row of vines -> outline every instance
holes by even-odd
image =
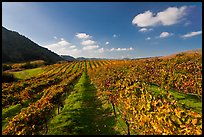
[[[84,69],[86,67],[89,76],[99,92],[97,92],[98,97],[105,97],[107,102],[112,105],[114,114],[116,116],[120,115],[125,122],[128,128],[128,134],[142,135],[147,134],[149,135],[154,134],[158,135],[162,134],[169,135],[187,135],[191,134],[195,135],[202,134],[202,114],[199,113],[189,108],[181,107],[169,91],[172,89],[187,94],[193,94],[202,99],[202,55],[196,53],[191,55],[179,55],[172,58],[164,59],[158,58],[135,60],[97,60],[85,61],[86,66],[84,66],[84,61],[82,61],[50,65],[43,68],[43,73],[25,80],[9,83],[2,83],[2,109],[6,109],[14,105],[19,104],[25,107],[17,115],[10,119],[8,124],[2,132],[5,135],[32,135],[41,134],[42,129],[48,130],[47,124],[51,116],[52,110],[64,104],[60,101],[60,97],[68,94],[76,81],[80,78]],[[155,95],[151,89],[152,84],[159,86],[162,90],[160,94]]]
[[[107,101],[112,105],[115,113],[116,108],[121,111],[119,113],[126,123],[131,134],[160,134],[175,135],[202,134],[202,114],[195,112],[191,109],[181,107],[171,94],[168,91],[173,88],[179,92],[192,93],[202,98],[202,56],[198,54],[195,54],[191,56],[178,56],[168,59],[158,59],[160,58],[152,59],[122,61],[111,61],[109,65],[103,66],[96,69],[92,69],[88,66],[88,73],[98,90],[98,96],[106,96]],[[162,87],[162,92],[158,95],[153,94],[151,90],[151,84],[155,84]],[[91,66],[93,66],[94,62],[90,62]]]
[[[39,133],[44,127],[47,131],[47,123],[50,118],[50,114],[54,107],[58,106],[60,102],[59,103],[59,98],[68,92],[70,92],[70,88],[73,84],[81,75],[83,71],[84,67],[83,62],[73,62],[71,63],[67,63],[51,65],[44,68],[44,73],[41,74],[32,78],[16,82],[10,83],[2,83],[2,104],[3,108],[7,108],[13,105],[18,104],[22,104],[22,106],[25,102],[29,103],[27,107],[22,109],[20,113],[15,116],[11,119],[6,127],[2,132],[5,135],[30,135],[41,134]]]

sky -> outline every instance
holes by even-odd
[[[69,55],[75,57],[89,57],[117,59],[126,58],[137,58],[146,57],[163,56],[183,51],[202,48],[202,2],[2,2],[2,26],[10,30],[20,33],[39,45],[48,49],[60,55]]]

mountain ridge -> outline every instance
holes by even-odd
[[[43,60],[50,64],[52,64],[62,60],[65,60],[57,54],[53,52],[46,48],[40,46],[28,38],[23,35],[22,35],[15,31],[9,30],[2,26],[2,63],[15,63],[31,61],[36,60]]]

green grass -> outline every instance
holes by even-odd
[[[121,132],[119,133],[122,135],[128,135],[128,128],[125,121],[121,115],[121,113],[119,113],[119,111],[118,107],[115,107],[116,111],[117,120],[116,125],[116,129]],[[130,135],[135,135],[136,133],[132,130],[130,130]]]
[[[112,108],[109,106],[101,102],[96,95],[96,88],[92,85],[90,80],[85,69],[85,70],[82,75],[78,82],[75,86],[74,89],[65,101],[65,104],[60,114],[56,116],[52,119],[51,120],[48,125],[48,134],[51,135],[94,135],[115,134],[119,134],[118,132],[114,130],[114,127],[116,123],[115,118],[112,114]]]
[[[43,72],[43,69],[39,67],[40,68],[28,69],[21,71],[16,72],[12,72],[16,78],[22,80],[27,79],[31,77],[35,76]]]
[[[187,94],[179,92],[172,90],[168,91],[172,94],[175,99],[176,100],[177,100],[180,105],[187,108],[190,108],[195,111],[201,114],[202,114],[202,101],[195,95]],[[160,93],[162,89],[160,87],[153,85],[152,84],[151,89],[155,94],[160,94]]]

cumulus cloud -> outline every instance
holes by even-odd
[[[202,34],[202,31],[198,31],[194,32],[191,32],[181,36],[183,38],[187,38],[191,37]]]
[[[151,40],[151,37],[147,37],[146,40]]]
[[[62,38],[61,39],[59,42],[52,44],[46,46],[53,47],[61,47],[68,46],[66,47],[71,46],[71,43],[67,41]]]
[[[93,37],[85,33],[77,33],[77,35],[74,35],[77,37],[82,40],[81,45],[85,46],[82,48],[82,50],[91,51],[89,52],[94,51],[101,46],[97,45],[97,42],[93,40],[89,39]],[[107,42],[106,43],[107,45]]]
[[[166,32],[162,32],[159,37],[161,38],[165,38],[170,36],[174,34],[172,33]]]
[[[169,37],[173,35],[173,33],[167,32],[163,32],[157,37],[155,38],[165,38]]]
[[[144,28],[142,28],[138,31],[141,32],[147,32],[152,30],[154,29],[149,28],[151,29]]]
[[[69,47],[72,48],[72,49],[77,47],[74,45],[73,45]]]
[[[84,40],[86,41],[82,41],[81,44],[85,46],[91,45],[97,43],[95,41],[91,40]]]
[[[145,32],[149,30],[146,28],[142,28],[138,31],[141,32]]]
[[[100,53],[103,53],[104,52],[104,48],[102,48],[98,49],[99,54]]]
[[[126,51],[135,50],[131,47],[129,48],[111,48],[110,51]]]
[[[57,39],[57,37],[55,36],[52,38]]]
[[[77,49],[59,49],[60,55],[70,55],[76,57],[80,55],[81,55],[81,50]]]
[[[70,43],[67,41],[66,42],[63,38],[60,39],[62,40],[58,42],[58,44],[64,46],[72,44]]]
[[[118,37],[118,35],[114,34],[113,35],[114,38]]]
[[[91,45],[83,47],[83,50],[91,50],[99,48],[99,46],[97,45]]]
[[[75,36],[80,39],[89,39],[93,37],[85,33],[77,33]]]
[[[69,55],[75,57],[81,57],[79,56],[88,57],[105,57],[105,51],[108,50],[101,47],[96,43],[98,42],[90,39],[82,38],[81,36],[81,46],[79,46],[79,47],[69,42],[63,38],[57,38],[58,42],[57,42],[50,44],[42,46],[45,47],[54,52],[60,55]]]
[[[81,45],[83,46],[80,51],[81,51],[81,55],[78,56],[91,57],[103,57],[104,55],[104,53],[105,49],[100,47],[98,44],[98,42],[94,40],[92,40],[92,36],[89,35],[85,33],[77,33],[75,36],[80,39],[81,39]],[[107,45],[110,43],[108,41],[104,43]]]
[[[137,27],[142,27],[155,26],[160,24],[166,26],[172,25],[177,23],[181,21],[182,17],[187,14],[187,6],[183,6],[179,8],[175,7],[170,7],[163,11],[156,14],[155,14],[148,10],[143,13],[136,15],[132,21],[132,24],[139,26]]]
[[[185,27],[190,25],[191,23],[192,25],[191,21],[188,21],[184,23],[184,25]]]
[[[81,51],[80,50],[76,48],[76,46],[71,44],[71,43],[67,41],[62,38],[61,38],[59,42],[47,45],[42,46],[45,47],[54,52],[60,55],[67,55],[76,56],[80,55]]]

